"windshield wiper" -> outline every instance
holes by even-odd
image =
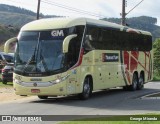
[[[36,58],[38,53],[37,53],[39,48],[40,40],[40,33],[39,31],[38,42],[34,50],[34,53],[33,54],[27,62],[22,72],[24,73],[26,68],[27,68],[29,64],[38,64],[35,62],[37,62]],[[37,67],[36,66],[36,68],[37,68]]]
[[[29,64],[36,64],[35,58],[36,54],[36,49],[38,48],[35,47],[33,55],[31,56],[25,65],[25,67],[24,67],[22,72],[24,73],[26,68],[27,68]]]
[[[59,51],[57,51],[55,57],[54,56],[55,59],[52,65],[52,69],[53,68],[56,66],[54,65],[58,63],[56,63],[59,58],[61,59],[60,66],[61,67],[64,63],[64,58],[62,57],[64,57],[62,53]],[[56,70],[57,70],[57,69],[56,68]]]
[[[48,68],[46,63],[42,54],[42,49],[40,49],[40,61],[41,61],[46,72],[48,72]]]

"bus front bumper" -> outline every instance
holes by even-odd
[[[66,88],[66,82],[64,81],[65,82],[61,82],[61,83],[49,86],[40,86],[42,87],[36,86],[36,84],[35,82],[35,86],[25,86],[18,84],[14,82],[13,81],[15,93],[17,95],[35,95],[39,96],[37,95],[50,96],[56,96],[63,95],[67,95]]]

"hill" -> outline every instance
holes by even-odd
[[[34,20],[36,20],[36,13],[33,12],[29,10],[22,8],[8,5],[2,4],[0,4],[0,51],[3,51],[3,45],[5,41],[12,37],[18,36],[17,35],[18,33],[20,28],[25,24]],[[52,16],[40,14],[40,18],[45,18],[56,17],[60,17],[58,16],[50,15]]]
[[[18,7],[8,5],[2,4],[0,4],[0,24],[7,25],[11,25],[19,28],[23,26],[25,24],[34,20],[36,20],[36,13],[26,9]],[[58,17],[60,16],[56,16],[52,15],[51,16],[40,14],[40,18]]]
[[[8,39],[12,37],[14,37],[18,35],[19,29],[11,26],[9,25],[10,26],[5,26],[0,24],[0,51],[3,51],[4,42]]]
[[[153,40],[157,39],[155,38],[160,38],[160,26],[156,25],[157,23],[157,18],[150,17],[146,16],[139,16],[141,17],[137,17],[127,18],[126,21],[127,25],[132,28],[143,30],[151,32],[153,36]],[[103,20],[116,23],[119,24],[121,23],[121,19],[117,18],[103,18],[105,19],[101,19]]]
[[[32,12],[32,11],[17,7],[3,4],[0,4],[0,45],[2,46],[6,40],[17,35],[20,28],[21,27],[25,24],[31,21],[36,20],[36,13]],[[153,35],[153,39],[160,38],[160,26],[158,26],[156,25],[157,21],[157,18],[144,16],[139,17],[127,18],[127,20],[126,20],[129,27],[139,29],[148,31],[152,33]],[[103,20],[112,22],[120,24],[121,20],[122,19],[116,18],[105,18],[101,20]],[[50,15],[46,15],[40,14],[40,18],[45,18],[56,17],[60,17],[58,16]]]
[[[33,12],[22,8],[11,6],[10,5],[0,4],[0,24],[7,25],[11,25],[19,28],[25,24],[36,19],[36,13]]]

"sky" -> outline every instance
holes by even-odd
[[[122,0],[41,0],[40,14],[41,13],[47,15],[70,16],[68,17],[84,17],[93,18],[97,19],[106,17],[107,18],[113,17],[116,18],[121,18],[120,14],[122,11]],[[154,17],[158,19],[157,25],[159,25],[160,27],[160,0],[126,0],[126,13],[128,13],[126,16],[127,18],[134,17],[143,16],[147,16]],[[37,10],[37,6],[38,0],[0,0],[0,4],[5,4],[12,5],[30,10],[36,12]],[[138,6],[129,13],[128,12],[138,4],[140,2],[139,6]]]

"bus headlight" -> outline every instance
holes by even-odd
[[[14,82],[18,84],[21,84],[21,81],[16,79],[14,79]]]
[[[55,80],[51,81],[49,81],[50,83],[55,84],[59,83],[67,79],[70,75],[69,74],[65,76]]]

